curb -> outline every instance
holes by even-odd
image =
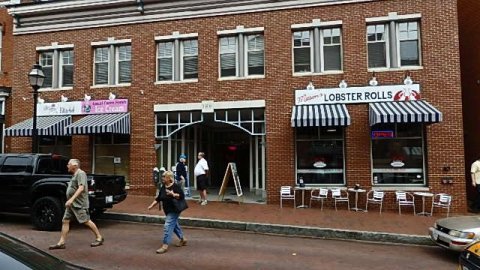
[[[192,227],[208,228],[230,230],[242,231],[266,234],[272,234],[292,236],[311,237],[327,239],[355,240],[372,242],[387,243],[416,245],[431,246],[436,246],[428,236],[389,233],[351,230],[326,228],[272,224],[222,220],[205,219],[197,218],[181,217],[180,224],[185,226]],[[125,214],[124,213],[108,212],[98,218],[104,219],[144,223],[164,224],[165,216],[153,215]]]

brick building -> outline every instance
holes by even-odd
[[[47,75],[37,110],[43,121],[40,151],[64,153],[82,159],[84,168],[95,173],[121,173],[127,176],[132,194],[152,194],[151,171],[154,166],[172,167],[181,153],[187,154],[190,166],[196,163],[196,152],[205,151],[211,167],[211,187],[220,187],[228,162],[236,162],[243,189],[263,195],[268,203],[278,203],[280,185],[297,185],[301,178],[307,186],[348,187],[358,184],[369,189],[445,192],[454,195],[453,211],[462,212],[467,210],[459,45],[456,1],[414,0],[221,1],[215,0],[201,1],[103,1],[84,0],[80,1],[52,1],[11,6],[8,11],[15,18],[13,92],[8,111],[5,149],[9,152],[30,152],[31,138],[23,135],[32,116],[32,104],[24,100],[32,95],[26,75],[37,60]],[[387,195],[386,208],[395,208],[392,192]]]
[[[11,16],[7,12],[5,5],[9,3],[8,1],[4,2],[0,2],[0,73],[0,132],[2,132],[0,139],[0,144],[3,152],[3,132],[5,125],[5,116],[6,110],[9,106],[7,104],[11,91],[11,72],[13,68],[13,32],[12,34],[13,26],[13,21]]]

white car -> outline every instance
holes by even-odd
[[[434,226],[429,228],[429,233],[432,240],[438,245],[447,249],[459,252],[463,251],[465,248],[473,242],[480,239],[480,216],[460,216],[458,217],[452,217],[440,219],[435,222]]]

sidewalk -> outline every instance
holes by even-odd
[[[281,208],[277,205],[253,204],[230,202],[210,202],[205,206],[201,206],[193,200],[188,200],[189,208],[181,214],[181,224],[185,226],[226,229],[276,234],[326,238],[327,239],[342,239],[426,245],[434,245],[428,236],[428,229],[436,220],[445,216],[445,214],[437,213],[432,217],[414,216],[411,209],[405,208],[400,216],[396,211],[383,212],[380,216],[377,205],[367,212],[358,212],[348,211],[344,205],[339,206],[338,212],[326,205],[322,212],[319,205],[305,209],[294,209],[292,205],[287,203]],[[128,195],[126,200],[110,209],[101,218],[129,221],[153,223],[163,223],[164,214],[157,209],[147,210],[147,206],[152,202],[153,197],[149,196]]]

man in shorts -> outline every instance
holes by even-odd
[[[207,190],[206,192],[208,182],[207,173],[209,169],[208,164],[204,157],[205,156],[204,152],[199,152],[198,155],[198,161],[195,167],[194,172],[195,177],[197,182],[197,190],[199,191],[200,195],[200,202],[202,206],[207,205]]]
[[[93,232],[96,238],[94,242],[91,243],[91,247],[96,247],[102,245],[105,239],[101,235],[96,225],[90,220],[89,211],[89,204],[88,191],[87,176],[85,172],[80,169],[80,163],[78,159],[70,159],[67,165],[68,171],[73,174],[68,186],[66,193],[67,200],[65,204],[65,213],[62,222],[62,227],[61,236],[57,244],[49,246],[49,250],[60,249],[65,249],[65,245],[66,237],[69,231],[70,225],[70,220],[75,217],[79,223],[84,224]]]

